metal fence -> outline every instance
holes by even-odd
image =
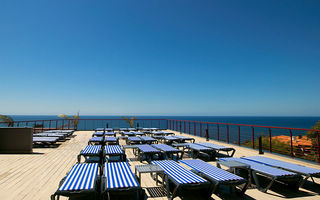
[[[169,129],[192,135],[209,138],[214,140],[237,145],[254,149],[258,149],[258,138],[261,137],[261,145],[262,149],[271,153],[276,153],[309,160],[320,163],[320,137],[319,139],[320,130],[316,130],[295,128],[277,127],[253,125],[240,124],[222,123],[210,122],[162,119],[135,119],[133,127],[146,127],[164,129]],[[77,120],[71,119],[58,119],[54,120],[44,120],[22,121],[16,121],[13,123],[13,127],[30,127],[34,128],[34,132],[41,132],[46,130],[61,129],[93,130],[96,128],[110,127],[108,128],[127,128],[131,126],[123,119],[81,119]]]

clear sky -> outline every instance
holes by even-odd
[[[9,0],[0,0],[0,114],[48,114],[75,113],[80,110],[80,114],[99,115],[131,114],[136,115],[191,115],[264,116],[320,116],[320,1],[316,0],[273,0],[229,1],[147,0],[143,1],[121,0],[108,1],[56,0],[21,1]]]

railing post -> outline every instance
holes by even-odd
[[[58,120],[56,120],[56,131],[58,128]]]
[[[208,127],[206,130],[206,141],[209,141],[209,136]]]
[[[320,165],[320,134],[319,136],[320,132],[315,133],[317,134],[317,140],[318,154],[318,162]]]
[[[161,126],[160,121],[161,120],[158,120],[159,124],[158,122],[159,129],[161,129],[160,124]]]
[[[186,133],[186,121],[184,121],[184,133]]]
[[[227,142],[229,145],[229,125],[227,125]]]
[[[18,128],[19,126],[20,122],[18,122],[17,125]]]
[[[217,138],[219,142],[220,140],[220,129],[219,131],[220,127],[219,129],[219,124],[217,124]]]
[[[51,119],[49,122],[49,130],[51,130]]]
[[[153,120],[151,118],[151,128],[153,128],[152,124]]]
[[[269,152],[272,153],[272,139],[271,128],[269,128]]]
[[[178,121],[176,119],[176,128],[175,126],[177,132],[178,130]]]
[[[238,126],[238,145],[240,146],[241,145],[240,136],[240,126]]]
[[[207,123],[208,136],[209,138],[209,123]],[[209,140],[209,139],[208,138],[208,140]]]
[[[294,157],[293,150],[293,141],[292,130],[291,129],[289,130],[290,134],[290,156],[293,157]]]
[[[191,136],[191,122],[189,120],[189,131],[188,131]]]
[[[199,134],[201,138],[202,136],[202,122],[200,122],[200,134]]]
[[[250,127],[252,128],[252,146],[253,150],[255,147],[254,142],[255,144],[254,137],[254,127]]]
[[[196,136],[196,122],[194,122],[194,136]]]
[[[44,129],[44,120],[42,120],[42,133]]]
[[[180,134],[182,134],[182,123],[181,125],[182,121],[180,121]]]

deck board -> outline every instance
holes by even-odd
[[[0,154],[0,199],[10,199],[38,200],[49,199],[50,195],[54,193],[57,189],[60,181],[76,162],[77,155],[87,144],[92,135],[92,131],[80,131],[74,133],[74,137],[64,142],[57,148],[34,148],[34,154]],[[283,199],[289,196],[284,196],[271,190],[266,194],[254,189],[249,189],[246,193],[245,199]],[[290,199],[319,199],[320,190],[310,190],[303,188],[299,192],[290,194]],[[235,157],[254,155],[259,155],[256,150],[240,147],[236,145],[222,143],[214,141],[209,141],[222,145],[234,147],[236,150]],[[319,165],[312,163],[273,154],[265,153],[265,156],[316,168],[320,168]],[[147,174],[142,174],[142,187],[149,188],[157,187],[154,180]],[[131,149],[126,151],[130,166],[134,173],[134,166],[143,164],[135,160]],[[204,138],[193,136],[197,142],[205,142]],[[149,199],[163,200],[167,197],[158,197]],[[222,199],[216,195],[213,195],[213,199]],[[120,140],[120,144],[124,144],[124,140]],[[210,163],[215,165],[215,161]],[[230,197],[234,200],[235,196]],[[178,135],[181,133],[174,132]],[[315,180],[319,183],[319,179]],[[68,199],[63,197],[60,199]],[[149,197],[150,195],[147,191]]]

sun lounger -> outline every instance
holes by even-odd
[[[92,136],[96,136],[100,137],[104,135],[104,132],[94,132]]]
[[[103,137],[93,137],[89,140],[88,145],[100,145],[98,144],[102,145],[103,143]]]
[[[111,131],[109,132],[105,132],[105,134],[103,135],[108,136],[116,136],[116,133]]]
[[[267,192],[268,189],[272,186],[275,181],[286,183],[292,187],[292,188],[297,189],[299,188],[299,182],[301,181],[302,177],[299,175],[295,173],[280,169],[272,167],[252,161],[246,160],[247,159],[235,158],[219,158],[219,160],[226,161],[234,161],[242,163],[249,165],[251,170],[253,179],[258,189],[263,192]],[[258,177],[258,175],[262,176],[271,180],[269,184],[265,187],[261,187]]]
[[[196,200],[204,199],[208,199],[211,197],[213,188],[210,182],[188,170],[184,168],[176,162],[172,160],[165,160],[161,161],[152,161],[152,163],[159,166],[164,170],[165,174],[165,179],[167,194],[168,199],[173,199],[176,197],[181,197],[182,200],[185,197],[189,197],[189,199],[198,199]],[[173,184],[173,188],[169,186]],[[170,194],[171,191],[171,196]]]
[[[117,138],[112,136],[113,137],[105,137],[104,139],[104,143],[108,145],[114,145],[119,144],[119,142]]]
[[[98,132],[102,132],[106,129],[104,128],[96,128],[95,131]]]
[[[140,136],[141,140],[142,138],[142,143],[147,144],[148,144],[159,143],[157,142],[159,141],[154,138],[147,136]]]
[[[47,144],[55,144],[59,139],[59,137],[33,137],[33,144],[42,144],[46,145]]]
[[[99,195],[98,190],[98,182],[100,178],[99,179],[98,172],[98,163],[83,163],[79,164],[75,164],[72,168],[68,174],[60,183],[58,190],[52,195],[51,196],[51,200],[55,200],[55,198],[57,195],[59,200],[59,196],[74,197],[85,197],[89,199],[98,198]]]
[[[218,155],[221,151],[226,152],[226,153],[228,157],[232,157],[234,155],[235,151],[235,149],[230,147],[226,147],[221,145],[217,145],[212,143],[197,143],[195,144],[201,145],[206,147],[215,149]],[[228,153],[231,152],[231,154]]]
[[[127,128],[128,131],[136,131],[136,128]]]
[[[127,143],[127,144],[131,145],[134,144],[138,144],[142,143],[142,139],[140,137],[136,137],[135,136],[131,137],[128,137],[126,141]]]
[[[84,149],[80,151],[80,153],[77,158],[79,164],[81,161],[81,157],[82,155],[85,159],[85,162],[90,163],[88,162],[92,162],[101,163],[102,161],[102,146],[100,145],[89,145],[84,148]]]
[[[193,143],[195,142],[195,139],[191,137],[188,137],[180,135],[174,135],[176,136],[172,136],[178,138],[180,143],[185,143],[183,142],[189,141]]]
[[[144,159],[147,160],[149,162],[154,159],[154,156],[158,156],[158,160],[161,156],[161,152],[150,145],[146,144],[142,144],[144,145],[136,145],[138,158],[140,161],[141,163]]]
[[[162,152],[165,159],[173,159],[177,160],[182,159],[183,155],[184,152],[171,146],[164,144],[153,144],[150,146],[152,146],[157,149],[161,151]]]
[[[126,157],[125,152],[121,149],[120,145],[107,145],[103,147],[105,148],[104,156],[106,159],[107,157],[108,162],[115,161],[126,161]]]
[[[189,145],[185,146],[191,151],[192,158],[197,158],[204,154],[205,155],[210,159],[208,160],[215,160],[216,158],[216,151],[214,149],[210,148],[200,145],[193,143],[186,143]]]
[[[135,136],[135,132],[122,132],[122,136]]]
[[[103,199],[124,199],[141,200],[145,199],[145,192],[140,186],[129,166],[127,162],[114,162],[112,163],[105,163],[104,168],[104,174],[102,184]]]
[[[270,166],[275,167],[289,171],[305,176],[305,178],[301,181],[300,186],[301,187],[308,178],[311,178],[314,183],[315,183],[313,177],[315,177],[320,178],[320,170],[318,169],[308,167],[296,164],[289,163],[287,162],[274,159],[260,156],[253,156],[249,157],[243,157],[240,159],[244,159],[256,162]]]
[[[190,160],[180,160],[181,163],[183,163],[192,168],[192,171],[202,177],[203,177],[208,180],[214,184],[214,187],[213,192],[215,192],[217,188],[221,185],[233,186],[235,187],[241,185],[243,185],[240,194],[244,194],[246,190],[248,185],[248,181],[241,177],[224,170],[216,167],[210,164],[198,159],[192,159]]]
[[[136,131],[136,132],[133,133],[137,136],[141,136],[145,135],[145,133]]]
[[[180,139],[177,138],[172,136],[164,136],[160,139],[164,142],[163,143],[171,145],[169,144],[172,144],[174,142],[179,142]]]
[[[60,141],[61,140],[62,140],[66,138],[68,136],[64,134],[54,133],[36,133],[38,134],[33,134],[34,137],[58,137]]]

